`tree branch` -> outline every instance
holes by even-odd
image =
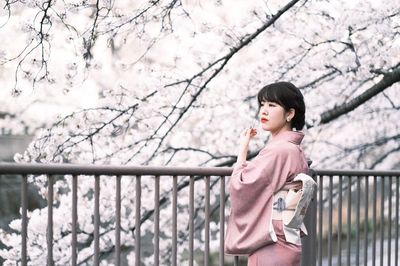
[[[326,124],[345,114],[350,112],[354,110],[358,107],[378,94],[388,88],[395,83],[400,81],[400,67],[390,72],[387,72],[380,81],[367,90],[363,93],[350,101],[339,106],[337,106],[330,110],[325,111],[321,115],[320,124]]]

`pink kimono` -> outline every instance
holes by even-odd
[[[285,241],[282,225],[282,221],[272,219],[273,194],[280,190],[286,183],[291,181],[298,173],[306,173],[308,169],[307,161],[302,150],[299,145],[305,135],[301,132],[287,131],[279,134],[265,146],[252,161],[235,165],[230,180],[229,188],[231,203],[231,210],[225,240],[225,251],[229,254],[250,254],[248,265],[254,266],[299,265],[301,258],[301,245],[296,245]]]

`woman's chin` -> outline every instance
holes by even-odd
[[[270,130],[268,126],[264,124],[262,124],[261,127],[264,131],[269,131]]]

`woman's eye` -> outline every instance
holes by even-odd
[[[272,102],[265,101],[261,101],[261,106],[270,107],[275,107],[278,105],[276,103]]]

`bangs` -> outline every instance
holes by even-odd
[[[282,106],[284,106],[280,99],[281,98],[279,94],[280,91],[278,87],[274,86],[268,86],[270,85],[263,87],[259,92],[257,96],[259,108],[263,105],[260,103],[267,101],[276,103]]]

